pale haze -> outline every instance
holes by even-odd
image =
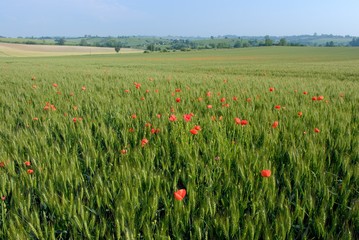
[[[25,36],[79,36],[88,35],[111,36],[129,36],[136,35],[159,36],[215,36],[219,35],[260,36],[266,35],[279,36],[310,34],[327,34],[359,36],[359,0],[304,0],[300,1],[278,0],[265,0],[251,1],[229,0],[214,1],[196,0],[168,1],[162,0],[153,1],[137,0],[23,0],[0,0],[0,36],[12,37]]]

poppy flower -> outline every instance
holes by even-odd
[[[222,98],[221,97],[220,102],[222,102],[222,103],[226,101],[226,98]]]
[[[131,91],[127,89],[123,91],[126,93],[129,93]]]
[[[145,127],[151,127],[153,125],[151,123],[147,122],[145,123]]]
[[[30,161],[26,161],[23,163],[27,166],[31,166],[31,165]]]
[[[127,152],[127,150],[125,149],[123,149],[120,151],[122,155],[125,155]]]
[[[136,114],[132,114],[131,117],[132,119],[136,119],[137,117],[137,115]]]
[[[35,118],[34,116],[33,121],[38,121],[39,120],[36,116]]]
[[[7,200],[6,199],[6,196],[2,196],[1,199],[3,201]]]
[[[5,167],[5,163],[4,162],[0,162],[0,166],[1,168]]]
[[[189,122],[191,119],[192,115],[190,114],[185,114],[184,113],[183,118],[186,122]]]
[[[236,124],[238,125],[241,124],[241,119],[240,118],[236,118],[234,119]]]
[[[324,96],[318,96],[317,100],[319,100],[319,101],[324,99]]]
[[[233,101],[237,101],[238,99],[235,95],[233,98]]]
[[[222,107],[227,107],[227,109],[230,105],[227,103],[225,104],[223,104]]]
[[[141,146],[144,147],[147,143],[148,145],[149,140],[145,138],[141,140]]]
[[[178,191],[174,192],[174,195],[175,199],[180,201],[183,200],[183,199],[186,195],[186,189],[179,189]]]
[[[276,105],[275,108],[279,110],[281,107],[280,105]]]
[[[29,174],[33,174],[34,170],[30,169],[28,169],[27,172]]]
[[[77,122],[77,118],[75,117],[71,120],[75,123]]]
[[[174,114],[170,115],[169,120],[169,121],[173,122],[177,120],[176,116]]]
[[[58,87],[58,84],[54,83],[51,85],[56,88]]]
[[[152,134],[156,134],[160,132],[160,129],[156,128],[158,129],[152,128],[151,131]]]
[[[239,123],[243,126],[247,125],[248,123],[248,121],[246,120],[241,120],[241,123]]]
[[[200,102],[204,99],[201,97],[199,97],[198,100]]]
[[[194,135],[197,135],[198,134],[198,130],[197,130],[193,128],[193,129],[190,130],[190,133]]]
[[[207,94],[207,97],[211,97],[212,92],[211,94],[211,92],[207,92],[206,96]]]
[[[274,90],[274,87],[270,87],[269,90],[271,92],[275,91]]]
[[[148,93],[151,91],[147,89],[145,92]]]
[[[176,98],[176,102],[179,103],[181,100],[181,98]]]
[[[313,101],[316,101],[317,99],[316,95],[315,97],[314,95],[312,98]]]
[[[210,109],[212,108],[212,105],[207,105],[207,108]]]
[[[303,113],[302,112],[298,112],[298,116],[301,117]]]
[[[135,84],[136,89],[140,89],[141,85],[140,83],[134,82],[134,86]]]
[[[247,102],[251,102],[251,98],[247,98],[246,100]]]
[[[321,131],[317,128],[316,128],[313,130],[317,133],[319,133]]]
[[[175,89],[175,92],[181,92],[181,89]]]
[[[306,95],[309,93],[305,91],[304,90],[303,94]]]
[[[129,128],[129,132],[132,132],[130,133],[134,132],[134,128]]]
[[[157,118],[161,118],[161,114],[157,114],[157,116],[156,114]]]
[[[198,131],[202,130],[200,129],[202,128],[198,125],[194,126],[194,129]]]
[[[271,175],[271,171],[266,169],[267,170],[262,170],[261,172],[261,176],[264,177],[270,177]]]
[[[276,121],[272,124],[272,128],[277,128],[279,124],[279,123],[280,122]]]
[[[141,97],[140,100],[142,100],[142,101],[146,99],[143,97]]]
[[[81,89],[83,90],[81,91],[83,91],[87,90],[86,89],[85,85],[84,87],[83,85]]]

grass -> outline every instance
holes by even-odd
[[[1,203],[0,239],[11,239],[232,239],[358,239],[359,204],[358,200],[359,168],[358,106],[359,98],[359,48],[272,48],[145,54],[26,58],[0,58],[1,113],[0,118],[0,189]],[[187,194],[181,201],[174,199],[174,191],[186,189]],[[265,169],[271,170],[271,177],[262,177],[260,172]],[[196,136],[189,132],[196,125],[202,127]],[[235,117],[249,121],[247,125],[236,124]],[[189,122],[184,121],[183,114],[194,113]],[[324,96],[323,100],[312,101],[313,96]],[[176,115],[177,121],[169,122],[170,115]],[[277,128],[271,127],[275,120],[279,123]],[[151,129],[159,129],[158,134],[152,134]],[[147,139],[148,143],[142,146],[142,139]]]

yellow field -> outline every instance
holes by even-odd
[[[68,46],[46,45],[36,45],[18,44],[4,43],[0,43],[0,57],[24,57],[47,56],[54,56],[77,55],[102,54],[117,54],[113,48],[94,47],[78,46]],[[142,50],[126,48],[121,48],[120,53],[129,53],[142,52]]]

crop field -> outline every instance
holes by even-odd
[[[48,57],[0,57],[0,214],[0,239],[359,239],[359,48],[264,47],[233,50],[217,50],[165,53]]]
[[[115,49],[113,48],[95,47],[73,46],[44,45],[17,44],[11,43],[0,43],[0,57],[29,57],[58,56],[62,56],[85,55],[110,54],[116,54]],[[136,53],[143,52],[142,50],[126,48],[122,48],[120,52],[123,53]]]

